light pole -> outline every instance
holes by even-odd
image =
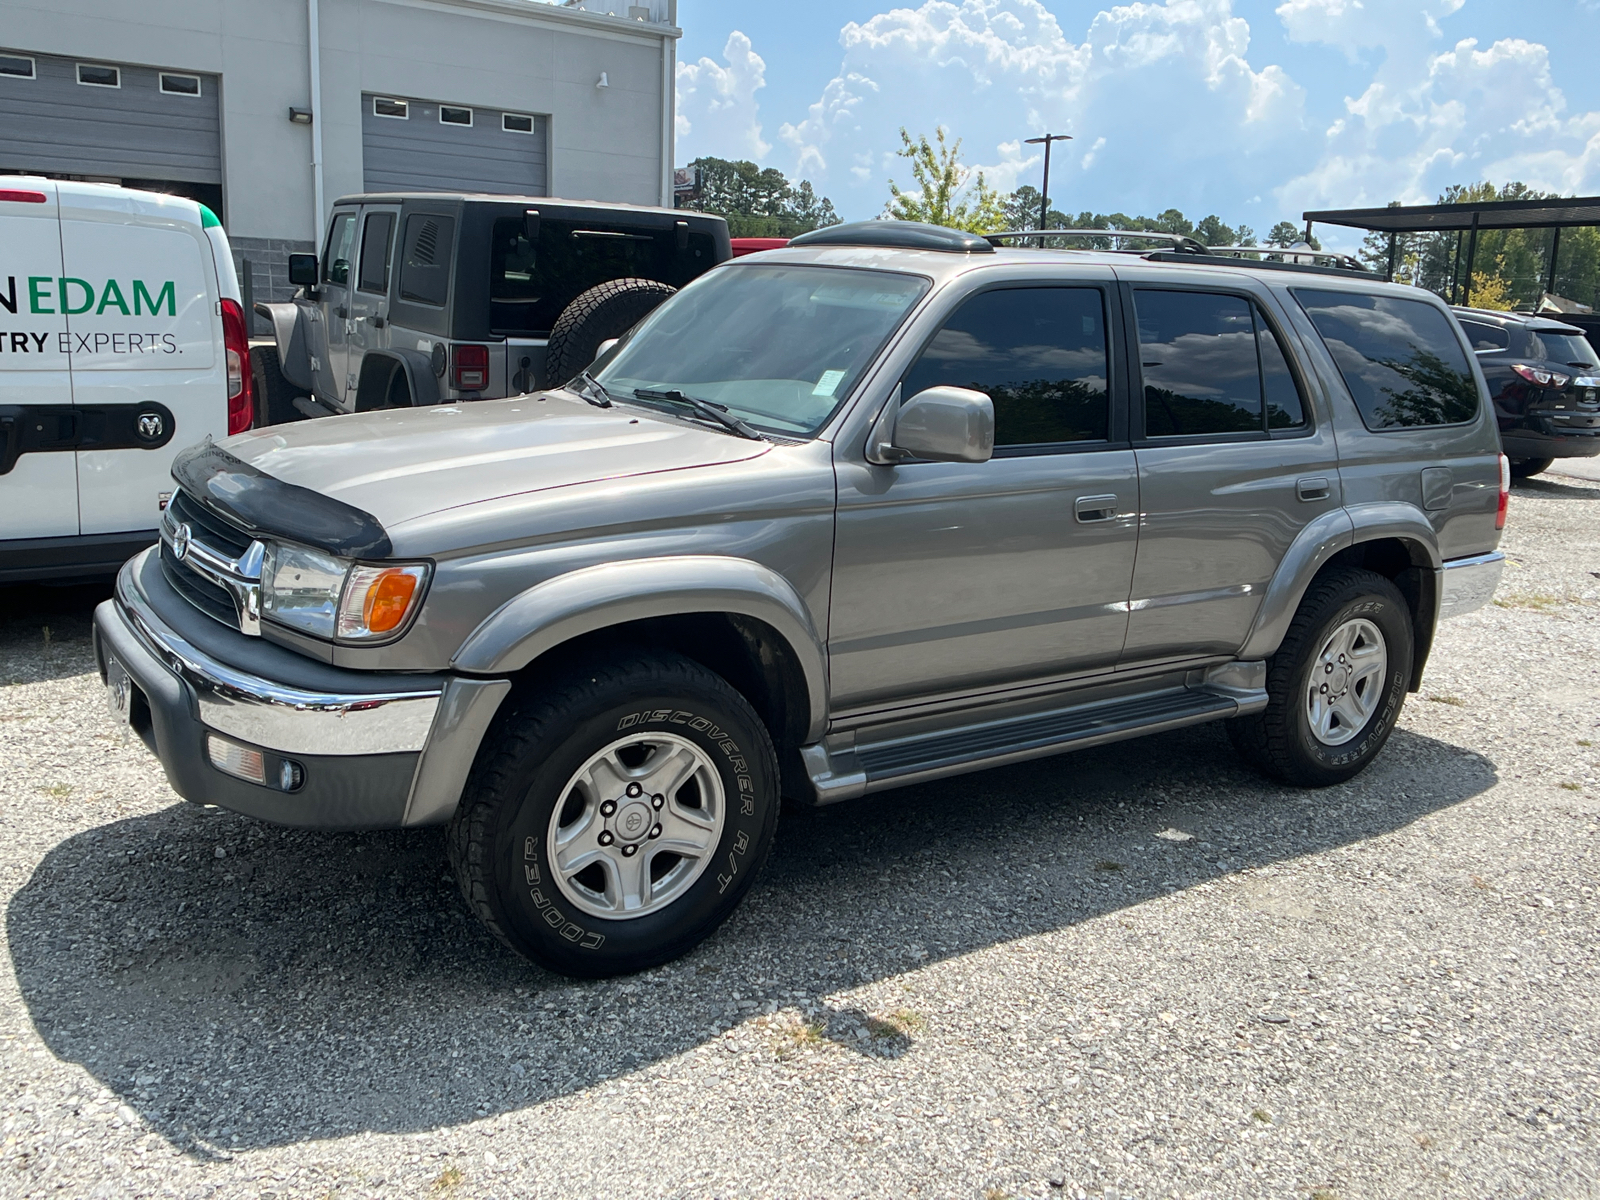
[[[1039,229],[1044,230],[1047,225],[1047,216],[1049,209],[1049,200],[1048,191],[1051,143],[1057,141],[1072,140],[1072,135],[1052,135],[1048,133],[1040,137],[1025,139],[1025,144],[1044,144],[1043,180]],[[1040,248],[1044,247],[1042,235],[1039,241]]]

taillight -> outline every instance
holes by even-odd
[[[0,189],[0,202],[33,203],[46,203],[47,197],[43,192],[30,190]]]
[[[1496,530],[1504,530],[1507,521],[1511,482],[1511,472],[1509,458],[1503,454],[1499,458],[1500,482],[1497,511],[1495,525]]]
[[[248,430],[254,422],[252,375],[249,354],[248,338],[242,307],[238,302],[225,297],[221,303],[228,385],[228,433],[232,435]]]
[[[462,344],[452,348],[452,378],[454,389],[462,391],[477,391],[489,386],[489,347],[482,345]]]
[[[1563,388],[1571,381],[1567,375],[1524,364],[1513,364],[1511,368],[1518,376],[1541,387]]]

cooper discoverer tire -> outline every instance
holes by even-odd
[[[1539,458],[1510,459],[1510,474],[1515,478],[1523,479],[1541,473],[1549,468],[1555,461],[1553,457]]]
[[[770,851],[779,810],[778,766],[766,728],[745,699],[718,675],[677,654],[639,651],[578,670],[511,698],[492,726],[448,833],[448,854],[458,882],[473,911],[506,945],[540,965],[573,977],[601,977],[639,971],[682,955],[712,933],[740,902]]]
[[[1226,722],[1231,740],[1244,759],[1270,777],[1301,786],[1322,787],[1345,781],[1363,769],[1385,745],[1403,704],[1413,663],[1414,641],[1410,609],[1397,587],[1387,578],[1362,568],[1339,568],[1317,579],[1308,591],[1280,647],[1268,662],[1266,710]]]
[[[598,285],[580,294],[561,313],[551,331],[546,350],[544,377],[547,386],[558,387],[579,374],[595,360],[600,344],[609,339],[619,337],[651,312],[663,301],[675,293],[675,288],[657,281],[637,278],[621,278]]]

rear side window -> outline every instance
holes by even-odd
[[[1479,395],[1469,362],[1449,317],[1424,301],[1340,291],[1293,289],[1334,359],[1367,427],[1374,430],[1456,424],[1472,420],[1479,408]]]
[[[1135,294],[1144,400],[1145,436],[1153,438],[1240,433],[1263,433],[1271,429],[1292,429],[1305,424],[1305,407],[1279,338],[1254,304],[1242,297],[1227,294],[1138,289]]]
[[[390,249],[395,215],[391,213],[371,213],[365,218],[362,244],[358,287],[365,292],[387,293],[388,288]]]
[[[1460,324],[1475,352],[1486,353],[1509,350],[1509,333],[1503,328],[1485,323],[1465,320],[1461,320]]]
[[[407,217],[404,234],[399,286],[400,299],[441,308],[448,298],[454,238],[454,217],[423,213],[413,213]]]
[[[1565,334],[1549,331],[1530,332],[1529,354],[1549,362],[1560,363],[1573,367],[1600,365],[1594,350],[1585,337],[1580,334]]]
[[[996,413],[995,446],[1035,446],[1108,439],[1109,407],[1106,324],[1102,292],[1092,288],[1045,287],[1008,289],[981,293],[965,301],[935,336],[902,381],[902,401],[929,387],[944,385],[974,389],[990,396]]]

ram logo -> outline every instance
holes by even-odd
[[[161,438],[165,429],[164,421],[160,413],[143,413],[137,419],[137,431],[139,436],[146,441],[155,441]]]

